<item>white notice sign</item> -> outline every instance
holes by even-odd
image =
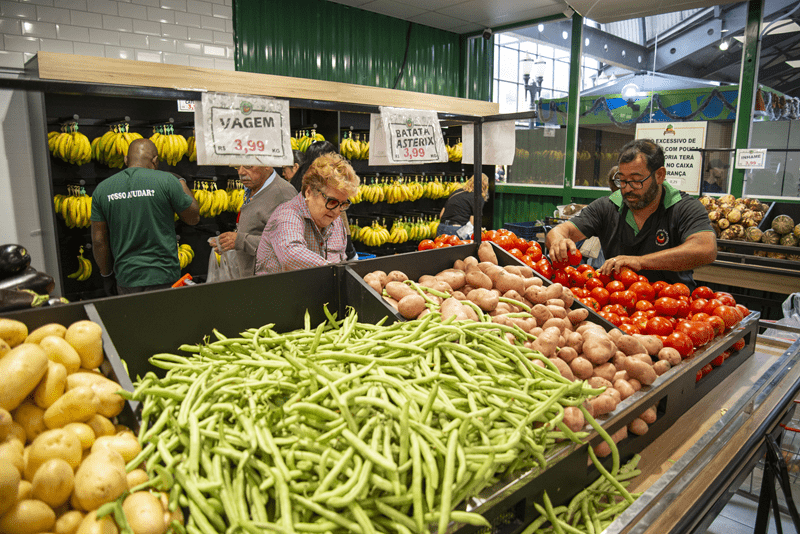
[[[665,157],[666,181],[677,189],[692,194],[699,194],[702,171],[702,153],[696,150],[705,148],[707,123],[704,121],[657,123],[644,123],[636,125],[636,139],[652,139],[663,147]]]
[[[385,107],[381,107],[380,112],[387,145],[386,156],[392,163],[415,164],[422,164],[449,161],[437,113],[432,111]]]
[[[764,169],[766,161],[767,149],[737,149],[735,167],[737,169]]]
[[[293,160],[290,137],[289,101],[250,95],[239,95],[219,93],[203,93],[200,105],[196,107],[195,118],[198,165],[250,165],[279,167],[292,164]]]

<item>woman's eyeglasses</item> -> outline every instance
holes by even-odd
[[[351,205],[350,200],[340,201],[335,198],[327,196],[323,192],[318,190],[319,194],[325,199],[325,208],[332,211],[338,208],[343,211],[346,211]]]
[[[641,180],[623,180],[619,179],[620,173],[616,173],[612,181],[616,187],[621,189],[625,186],[629,186],[633,189],[641,189],[646,181],[653,176],[656,171],[653,171],[645,178]]]

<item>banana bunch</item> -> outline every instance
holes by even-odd
[[[419,219],[415,222],[410,224],[408,231],[409,240],[414,241],[420,241],[426,239],[433,239],[435,236],[435,229],[431,230],[430,221],[424,221]]]
[[[228,209],[229,204],[229,200],[227,192],[221,189],[217,189],[214,183],[210,188],[208,182],[202,181],[202,188],[192,189],[193,193],[199,205],[200,217],[211,218],[215,217],[223,211]]]
[[[389,236],[388,241],[389,243],[398,244],[407,242],[409,239],[409,235],[404,223],[398,222],[400,221],[395,221],[392,226]]]
[[[305,152],[314,141],[324,141],[325,139],[323,135],[318,133],[313,129],[309,132],[308,130],[296,132],[295,137],[290,137],[291,146],[292,150],[297,150]]]
[[[196,139],[194,135],[187,138],[187,144],[186,155],[191,163],[197,161]]]
[[[114,125],[100,137],[95,138],[91,144],[91,152],[92,158],[99,162],[107,165],[113,168],[122,168],[124,165],[124,158],[127,154],[130,143],[137,139],[141,139],[142,135],[138,133],[129,131],[129,125],[126,123],[120,123]]]
[[[72,122],[62,125],[61,132],[48,132],[48,146],[51,153],[56,157],[68,163],[78,165],[83,165],[91,162],[91,144],[88,138],[83,134],[78,131],[78,126],[76,122]]]
[[[58,194],[54,196],[54,204],[55,212],[61,216],[69,228],[85,228],[91,226],[90,215],[91,217],[91,206],[92,200],[80,186],[69,186],[69,195]]]
[[[169,165],[174,166],[187,154],[188,148],[188,142],[184,136],[174,133],[174,127],[170,124],[158,126],[153,128],[153,135],[149,138],[157,146],[160,161],[166,161]]]
[[[181,270],[185,269],[192,261],[194,257],[194,252],[190,245],[186,244],[182,244],[178,246],[178,256]]]
[[[226,189],[226,194],[228,198],[227,211],[238,213],[243,205],[245,192],[243,186],[239,180],[229,180]]]
[[[344,132],[342,140],[340,144],[340,153],[346,158],[350,160],[364,160],[369,159],[369,141],[366,140],[366,133],[363,140],[360,139],[360,134],[356,134],[354,140],[352,132]]]
[[[437,199],[444,198],[448,196],[447,189],[438,177],[433,180],[427,181],[423,187],[423,197],[431,199]]]
[[[358,237],[362,228],[355,222],[351,222],[349,225],[349,231],[350,235],[353,240],[358,240]]]
[[[385,194],[383,185],[374,182],[369,184],[359,186],[359,193],[362,199],[368,202],[373,203],[383,202],[385,199]]]
[[[380,246],[388,242],[390,235],[389,231],[384,225],[380,224],[376,221],[372,221],[374,222],[369,226],[364,227],[359,231],[358,240],[366,244],[366,245],[375,247]]]
[[[429,233],[428,238],[431,239],[437,234],[438,226],[441,220],[437,219],[433,219],[427,223],[429,228]]]
[[[445,197],[447,197],[454,192],[459,189],[463,187],[463,182],[459,181],[451,181],[444,184],[445,192]]]
[[[349,198],[351,204],[357,204],[363,201],[362,190],[363,186],[359,186],[355,195]]]
[[[450,145],[446,145],[446,149],[448,153],[448,157],[449,161],[454,162],[460,162],[462,159],[462,152],[463,144],[459,138],[457,143],[451,147]]]
[[[91,276],[93,269],[91,261],[83,256],[84,248],[80,246],[79,255],[77,256],[79,265],[78,270],[68,275],[67,274],[68,278],[76,279],[78,281],[85,281]]]

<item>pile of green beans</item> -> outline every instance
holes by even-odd
[[[533,503],[540,515],[540,517],[527,526],[521,534],[600,534],[620,515],[621,515],[639,494],[631,494],[625,488],[630,484],[630,480],[640,474],[637,466],[640,459],[639,455],[635,455],[628,463],[619,469],[615,476],[611,477],[607,472],[573,498],[567,506],[553,507],[545,490],[543,497],[543,504]]]
[[[483,322],[443,322],[436,311],[421,319],[387,325],[359,323],[353,311],[340,320],[326,312],[328,320],[313,329],[307,314],[304,328],[280,334],[269,324],[228,339],[216,331],[201,344],[180,346],[187,355],[155,354],[149,362],[167,371],[163,379],[150,372],[138,381],[131,398],[142,402],[141,454],[127,465],[130,470],[144,463],[155,484],[169,489],[171,506],[189,509],[185,530],[190,534],[207,534],[240,530],[253,533],[269,530],[290,533],[422,533],[434,526],[443,534],[451,522],[489,526],[482,516],[454,508],[508,474],[545,466],[547,456],[564,441],[582,442],[589,434],[572,432],[562,421],[566,406],[581,406],[586,399],[602,391],[564,378],[546,357],[520,345],[531,336],[518,328]],[[517,336],[518,346],[506,342],[506,332]]]

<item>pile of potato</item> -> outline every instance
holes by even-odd
[[[122,389],[119,384],[105,377],[98,369],[104,360],[101,327],[92,321],[78,321],[67,327],[54,323],[43,326],[29,333],[26,324],[18,321],[0,318],[0,534],[32,534],[45,531],[60,534],[116,533],[119,529],[110,515],[97,520],[96,512],[99,507],[121,498],[130,488],[148,481],[148,475],[140,468],[127,472],[126,465],[142,451],[137,438],[128,427],[114,424],[113,420],[124,409],[125,399],[116,393]],[[167,510],[166,496],[159,498],[144,490],[126,496],[123,507],[135,533],[162,534],[174,518]]]
[[[542,279],[526,266],[499,266],[491,243],[483,242],[478,249],[478,259],[471,256],[455,262],[452,267],[434,275],[423,275],[415,284],[402,272],[375,271],[365,275],[364,280],[407,319],[420,317],[434,310],[441,312],[443,321],[455,314],[457,320],[482,320],[477,311],[487,314],[495,323],[518,326],[535,337],[524,345],[541,353],[553,362],[563,376],[571,380],[586,380],[593,388],[605,387],[605,392],[590,400],[592,414],[597,417],[614,411],[619,403],[643,387],[653,384],[660,375],[681,362],[680,354],[674,349],[664,346],[657,336],[627,335],[617,328],[608,332],[600,325],[588,321],[588,308],[571,309],[574,299],[570,290],[557,282],[546,287]],[[656,419],[656,411],[653,406],[612,437],[617,442],[626,436],[628,431],[641,436]],[[565,414],[565,421],[575,421],[575,431],[584,428],[584,418],[576,407],[573,413]],[[596,452],[603,457],[611,452],[604,442]],[[509,334],[507,340],[515,344],[515,338]]]

